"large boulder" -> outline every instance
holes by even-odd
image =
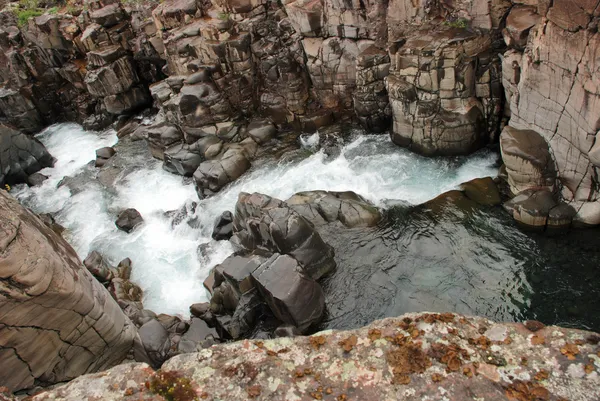
[[[141,361],[149,361],[152,367],[159,369],[163,362],[168,358],[171,345],[171,341],[168,332],[159,321],[155,319],[152,319],[139,328],[139,333],[140,341],[136,343],[134,350],[136,360]]]
[[[0,185],[2,188],[6,184],[23,183],[27,182],[29,176],[46,167],[51,167],[53,164],[53,158],[39,141],[8,126],[0,124]]]
[[[303,331],[321,319],[325,308],[325,298],[322,288],[317,282],[304,272],[304,270],[295,259],[287,255],[276,254],[251,273],[256,286],[269,307],[276,317],[283,322],[294,326]]]
[[[0,358],[2,365],[0,372],[0,382],[12,391],[33,387],[39,383],[55,383],[70,380],[80,375],[108,368],[122,361],[130,350],[137,335],[136,329],[107,291],[83,265],[70,245],[35,216],[4,192],[0,191],[0,306]]]
[[[274,253],[287,254],[296,259],[304,269],[307,275],[316,280],[329,273],[335,268],[334,253],[333,248],[324,241],[313,225],[308,220],[282,201],[262,194],[256,194],[240,193],[234,215],[234,236],[231,240],[240,247],[250,251],[258,249]]]
[[[128,233],[132,231],[139,225],[143,223],[143,219],[140,213],[136,209],[132,208],[128,208],[119,213],[117,220],[114,222],[117,228]]]
[[[211,235],[213,239],[218,241],[222,240],[226,240],[230,239],[233,234],[233,215],[230,211],[225,211],[216,219],[214,223],[212,235]]]
[[[238,178],[252,166],[244,150],[240,148],[230,148],[222,154],[220,159],[208,160],[201,163],[193,175],[196,191],[200,199],[212,196],[228,184]]]

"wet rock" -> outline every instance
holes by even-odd
[[[34,387],[36,382],[53,383],[70,380],[86,372],[102,370],[122,361],[130,350],[136,334],[135,328],[106,290],[83,265],[72,248],[64,239],[49,228],[38,218],[5,193],[0,191],[0,274],[3,295],[0,300],[0,358],[2,365],[0,372],[0,382],[12,391]]]
[[[151,319],[141,327],[138,332],[140,339],[140,343],[136,343],[134,347],[135,360],[142,361],[146,360],[146,354],[149,359],[149,362],[153,368],[158,369],[165,362],[168,357],[171,344],[168,332],[159,321],[155,319]]]
[[[4,124],[0,124],[0,186],[4,187],[5,184],[26,183],[29,176],[46,167],[51,167],[54,161],[52,157],[41,143],[36,139],[18,131]]]
[[[181,338],[178,345],[178,351],[181,353],[188,353],[195,352],[202,348],[205,341],[215,340],[219,338],[219,337],[215,329],[210,328],[204,320],[197,318],[192,318],[189,328]]]
[[[322,289],[319,284],[306,274],[296,260],[286,255],[275,254],[251,274],[263,298],[275,316],[282,321],[293,325],[301,331],[318,322],[322,317],[325,306],[325,299]]]
[[[96,251],[93,251],[88,254],[83,263],[89,272],[97,279],[101,282],[106,283],[110,282],[117,274],[114,268],[106,261],[104,259],[100,253]]]
[[[188,146],[183,144],[177,144],[167,149],[164,153],[164,159],[163,168],[167,171],[187,177],[191,177],[198,168],[204,158],[196,153],[192,152]]]
[[[200,303],[192,304],[190,307],[190,311],[191,315],[196,317],[201,318],[208,312],[210,308],[210,304],[206,302],[202,302],[204,303]]]
[[[105,147],[96,150],[96,156],[95,167],[102,167],[108,160],[109,159],[116,154],[116,152],[114,148],[110,147]]]
[[[136,209],[130,208],[122,211],[115,222],[116,226],[121,230],[129,233],[135,229],[139,225],[143,223],[143,219],[139,212]]]
[[[56,234],[61,235],[65,230],[65,228],[56,222],[54,218],[51,214],[47,213],[42,213],[44,214],[39,214],[38,216],[42,222],[56,233]]]
[[[45,181],[49,178],[43,174],[39,173],[32,173],[34,174],[29,175],[27,179],[27,184],[30,186],[41,186],[43,183]]]
[[[225,211],[216,219],[214,223],[212,235],[211,235],[213,239],[218,241],[225,240],[229,240],[233,234],[233,215],[230,211]]]
[[[264,306],[263,300],[256,289],[245,292],[239,299],[237,307],[231,317],[224,319],[217,317],[217,323],[222,331],[227,333],[229,337],[235,340],[242,338],[252,331],[258,318],[261,313]]]
[[[500,194],[494,180],[490,177],[484,177],[471,180],[462,184],[461,187],[467,197],[481,205],[490,206],[498,205],[501,203]]]
[[[294,337],[298,336],[302,334],[298,328],[292,325],[286,324],[285,324],[276,328],[275,332],[274,330],[274,335],[277,337]]]
[[[258,249],[274,253],[287,254],[296,259],[310,277],[316,280],[335,269],[335,265],[333,249],[324,241],[311,223],[284,202],[266,195],[241,193],[236,204],[234,219],[234,235],[231,239],[233,243],[242,248],[251,251]]]
[[[266,120],[254,120],[248,125],[247,130],[248,134],[253,140],[259,144],[263,144],[267,142],[272,138],[276,136],[277,132],[277,128],[273,124]]]
[[[243,149],[234,148],[230,148],[217,160],[210,160],[202,162],[193,175],[197,193],[200,199],[212,196],[226,185],[240,177],[246,171],[251,167],[250,163]]]
[[[183,135],[177,126],[165,122],[161,122],[151,126],[145,127],[141,127],[136,130],[136,135],[141,136],[146,138],[153,157],[164,161],[164,152],[168,147],[177,143],[183,139]]]
[[[550,211],[557,206],[557,202],[553,193],[546,189],[537,190],[532,189],[521,192],[511,200],[505,204],[505,208],[512,212],[513,218],[523,225],[533,229],[545,230]]]

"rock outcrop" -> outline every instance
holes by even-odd
[[[598,84],[600,36],[596,28],[598,23],[597,4],[593,2],[577,1],[573,3],[558,1],[550,4],[536,3],[529,7],[520,6],[512,9],[506,22],[505,39],[512,48],[504,54],[502,69],[503,82],[507,103],[505,109],[510,117],[509,126],[502,135],[501,144],[511,190],[526,198],[540,188],[553,192],[551,198],[541,206],[539,199],[547,199],[546,195],[530,201],[541,216],[547,217],[551,202],[564,210],[574,209],[577,213],[561,213],[561,219],[568,221],[572,219],[578,224],[595,225],[600,223],[600,196],[597,177],[600,164],[597,136],[600,131],[600,94]],[[544,226],[545,217],[538,223]]]
[[[4,187],[5,184],[12,185],[18,183],[30,183],[29,177],[33,174],[46,167],[51,167],[54,161],[53,157],[49,154],[43,145],[38,140],[10,127],[0,123],[0,187]]]
[[[130,350],[137,335],[136,329],[109,293],[85,268],[69,244],[34,215],[0,189],[0,358],[2,365],[0,372],[0,382],[12,391],[70,380],[80,375],[108,368],[122,361]]]
[[[308,400],[313,399],[360,400],[402,399],[409,400],[462,400],[471,399],[500,400],[559,400],[584,401],[600,398],[600,383],[598,355],[599,335],[589,332],[544,325],[535,321],[501,324],[484,319],[451,314],[414,313],[378,321],[366,327],[350,331],[326,331],[309,337],[281,338],[270,340],[242,341],[225,345],[217,345],[194,354],[181,355],[170,360],[157,373],[142,363],[120,365],[104,373],[83,376],[63,386],[35,395],[31,400],[108,400],[169,399],[187,400],[204,399]]]

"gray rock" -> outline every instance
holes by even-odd
[[[155,319],[151,319],[142,326],[139,329],[140,344],[135,344],[134,349],[135,358],[139,361],[145,361],[144,353],[149,358],[151,366],[157,370],[168,358],[171,343],[168,332],[159,321]]]
[[[216,219],[214,223],[212,235],[211,235],[213,239],[218,241],[225,240],[229,240],[233,234],[233,214],[229,211],[225,211]]]
[[[143,223],[143,219],[139,212],[136,209],[130,208],[122,211],[115,222],[116,226],[121,230],[129,233],[135,229],[139,225]]]
[[[198,347],[202,347],[203,343],[208,340],[214,340],[219,338],[216,330],[209,327],[204,320],[197,318],[192,318],[189,328],[181,338],[178,345],[178,351],[181,353],[189,353],[198,351]]]

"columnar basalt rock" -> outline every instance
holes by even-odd
[[[12,391],[29,388],[39,384],[49,384],[70,380],[82,374],[96,371],[110,367],[122,361],[130,350],[137,335],[136,329],[109,293],[82,264],[75,252],[65,240],[49,228],[37,217],[0,189],[0,358],[2,362],[0,381]]]

